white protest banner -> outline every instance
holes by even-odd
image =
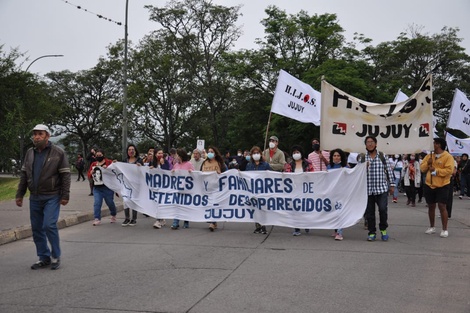
[[[320,125],[320,116],[321,94],[310,86],[297,79],[283,70],[280,70],[279,76],[272,104],[271,112],[288,117],[295,120],[305,123],[312,123],[316,125]]]
[[[326,150],[341,148],[346,151],[363,151],[365,147],[364,142],[366,136],[375,136],[378,141],[378,150],[388,154],[403,153],[418,153],[424,150],[432,150],[432,130],[433,111],[432,106],[432,80],[430,74],[417,92],[405,101],[397,103],[387,103],[383,104],[367,102],[354,97],[322,80],[322,98],[320,131],[322,148]]]
[[[397,93],[393,102],[395,103],[400,102],[406,101],[409,97],[399,89]],[[439,137],[437,134],[437,128],[436,130],[437,120],[435,116],[433,116],[433,138]]]
[[[470,101],[463,92],[458,89],[455,89],[454,96],[447,124],[447,128],[456,129],[461,131],[468,136],[470,135]]]
[[[103,180],[108,187],[120,194],[123,199],[125,206],[154,217],[170,219],[174,218],[197,222],[223,221],[236,222],[258,222],[264,225],[270,225],[314,229],[333,229],[350,227],[362,218],[367,202],[366,164],[360,164],[352,169],[341,169],[328,172],[294,173],[282,173],[271,171],[244,171],[230,170],[221,174],[213,172],[191,172],[180,170],[168,171],[118,162],[103,170]]]
[[[449,153],[453,154],[454,155],[460,155],[464,153],[466,153],[470,155],[470,138],[462,139],[456,137],[448,133],[446,135],[446,141]]]

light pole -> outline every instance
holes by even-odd
[[[126,0],[125,15],[125,25],[124,30],[125,28],[124,45],[125,43],[124,49],[124,53],[123,76],[123,110],[122,131],[122,156],[124,161],[127,157],[127,143],[128,131],[127,108],[127,74],[128,52],[128,4],[129,0]]]
[[[39,60],[40,59],[48,57],[62,57],[65,55],[44,55],[42,56],[41,56],[32,61],[28,66],[25,71],[28,72],[28,71],[32,64]]]
[[[20,170],[23,162],[23,155],[25,136],[23,131],[21,131],[21,133],[19,137],[20,145]],[[33,64],[40,59],[50,57],[62,57],[65,55],[60,55],[56,54],[52,55],[44,55],[37,58],[32,61],[27,67],[25,71],[26,72],[28,72],[29,69],[32,65]]]

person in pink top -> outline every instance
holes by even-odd
[[[184,148],[177,148],[175,156],[174,165],[172,169],[172,173],[176,170],[185,170],[190,172],[194,171],[194,167],[192,163],[190,161],[190,157]],[[179,228],[179,219],[174,218],[171,228],[175,230]],[[183,228],[187,228],[189,227],[189,223],[188,221],[184,221]]]
[[[320,150],[320,143],[319,139],[315,138],[313,139],[312,140],[312,144],[313,152],[312,152],[308,155],[308,159],[312,164],[315,172],[318,171],[326,171],[329,163],[330,158],[330,154],[328,151],[324,151]]]

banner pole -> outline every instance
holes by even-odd
[[[267,146],[267,142],[268,138],[269,129],[272,113],[271,111],[268,119],[268,121],[266,131],[264,144],[263,151],[266,150]]]

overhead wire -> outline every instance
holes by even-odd
[[[122,23],[106,17],[101,14],[95,13],[79,5],[74,4],[69,1],[65,0],[60,0],[63,2],[70,5],[75,7],[78,9],[94,15],[101,19],[114,23],[120,26],[122,26]]]

